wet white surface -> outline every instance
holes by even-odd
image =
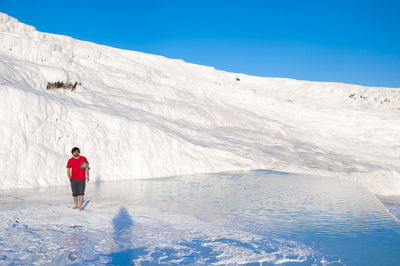
[[[88,185],[84,211],[72,210],[72,198],[68,187],[14,190],[1,192],[1,220],[4,226],[1,230],[0,255],[3,262],[24,264],[53,262],[60,263],[113,263],[142,262],[175,264],[184,263],[218,264],[235,263],[265,263],[269,264],[292,263],[308,265],[313,263],[320,265],[329,263],[355,265],[381,257],[380,262],[391,262],[400,258],[393,248],[400,243],[400,224],[372,194],[358,184],[338,179],[293,175],[268,171],[255,171],[248,173],[226,173],[119,182],[96,183]],[[362,253],[355,252],[353,248],[362,249]]]

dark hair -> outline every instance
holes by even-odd
[[[71,152],[72,154],[76,151],[78,151],[80,154],[80,149],[77,147],[73,147],[75,148],[72,148]]]

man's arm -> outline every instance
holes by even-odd
[[[70,180],[71,178],[71,168],[67,168],[67,175]]]
[[[88,183],[90,179],[89,178],[89,167],[86,167],[85,169],[86,175],[86,179]]]

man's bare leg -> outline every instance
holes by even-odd
[[[80,211],[82,211],[83,201],[83,195],[80,195],[79,198],[79,207]]]
[[[76,196],[77,197],[73,197],[75,205],[73,208],[73,209],[77,209],[78,207],[78,197]]]

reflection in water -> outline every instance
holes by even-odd
[[[122,182],[107,183],[106,190],[101,187],[96,192],[99,197],[131,205],[152,207],[165,212],[189,215],[211,224],[221,226],[229,226],[267,238],[293,240],[326,251],[330,254],[335,254],[346,263],[355,263],[360,260],[359,256],[363,257],[363,261],[379,262],[382,255],[390,263],[400,258],[393,246],[400,245],[400,226],[387,212],[379,201],[369,193],[367,189],[355,183],[340,179],[288,174],[269,171],[255,171],[248,173],[230,173],[197,175],[188,177],[174,177],[149,180],[137,180]],[[361,248],[366,255],[354,255],[354,250]],[[204,245],[212,245],[208,240],[197,240]],[[165,257],[174,254],[164,250]],[[177,244],[185,245],[191,241]]]
[[[84,252],[86,238],[80,231],[81,227],[72,226],[67,230],[72,231],[72,232],[70,236],[66,238],[65,242],[66,250],[68,253],[68,258],[71,262],[75,262],[82,253],[82,251]]]
[[[83,212],[75,212],[65,203],[70,201],[70,195],[65,188],[48,188],[43,193],[33,190],[21,190],[0,196],[0,219],[4,225],[0,230],[0,260],[10,264],[56,263],[129,265],[134,264],[228,264],[267,263],[278,264],[287,263],[304,265],[319,264],[341,265],[396,265],[400,259],[400,223],[384,209],[383,205],[364,188],[357,184],[339,179],[281,173],[269,171],[253,171],[244,173],[223,173],[89,184],[88,208]],[[3,252],[2,246],[10,249]]]

